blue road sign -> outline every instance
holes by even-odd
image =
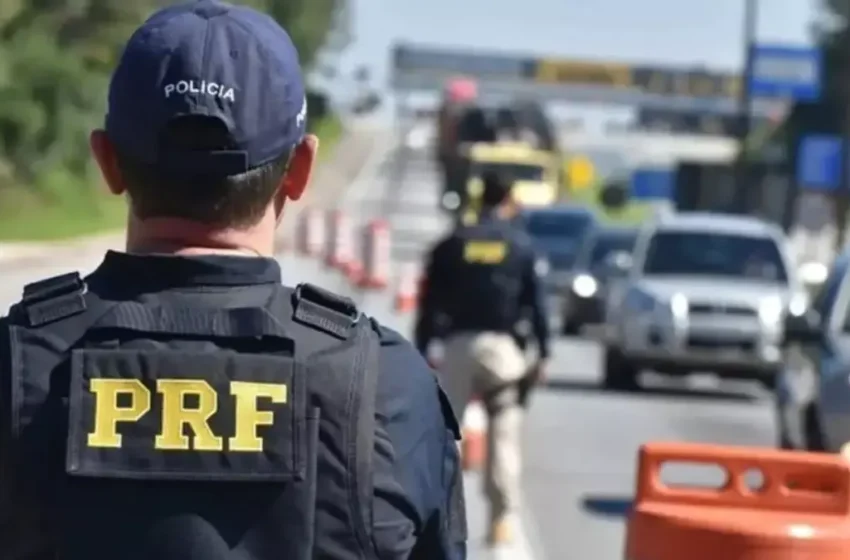
[[[844,143],[840,137],[829,135],[812,135],[803,138],[800,143],[797,162],[797,180],[802,188],[814,190],[835,190],[840,187],[843,170]]]
[[[794,47],[771,45],[753,45],[752,50],[752,72],[749,82],[750,91],[754,97],[787,99],[799,101],[813,101],[820,97],[822,82],[822,55],[820,49],[809,47]]]
[[[674,171],[670,169],[652,168],[641,168],[633,171],[631,179],[631,194],[634,200],[672,200],[674,195],[675,177]]]

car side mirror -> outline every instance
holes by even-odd
[[[604,266],[611,274],[618,275],[623,275],[629,271],[633,264],[632,256],[628,252],[622,251],[615,251],[606,255],[604,262]]]
[[[813,309],[808,309],[802,314],[788,314],[785,320],[784,333],[784,342],[787,344],[797,343],[798,344],[815,344],[819,343],[823,340],[824,336],[820,314]]]

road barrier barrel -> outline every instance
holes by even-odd
[[[297,233],[297,244],[299,253],[305,256],[319,256],[326,245],[326,234],[323,213],[315,208],[307,208],[301,213]]]
[[[325,258],[325,262],[328,267],[335,268],[346,272],[354,260],[354,244],[352,226],[351,220],[347,214],[339,210],[330,210],[327,221],[327,244]]]
[[[363,229],[362,252],[362,259],[363,269],[357,284],[365,289],[384,289],[388,286],[391,269],[391,234],[388,222],[382,219],[373,219]]]
[[[649,443],[640,448],[636,498],[628,525],[625,558],[631,560],[837,560],[850,558],[850,463],[839,455],[794,452],[766,449],[682,443]],[[667,484],[662,481],[661,468],[669,464],[694,464],[720,467],[726,474],[726,483],[716,488]],[[761,487],[751,488],[745,479],[757,472],[762,482]]]
[[[412,263],[407,263],[401,267],[394,302],[394,307],[396,312],[403,313],[410,312],[416,309],[418,304],[420,277],[419,267]]]

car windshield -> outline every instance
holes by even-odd
[[[543,181],[545,174],[544,168],[537,165],[500,162],[475,162],[472,168],[472,174],[479,177],[487,173],[492,172],[509,177],[516,181]]]
[[[524,221],[527,231],[532,237],[541,238],[570,238],[575,239],[580,238],[584,235],[591,223],[590,215],[582,213],[558,212],[531,212],[526,216]]]
[[[573,267],[577,256],[586,234],[592,226],[593,220],[592,215],[578,212],[564,212],[542,211],[525,214],[522,221],[527,232],[534,242],[537,250],[548,258],[549,263],[553,270],[567,270]]]
[[[724,276],[774,282],[787,283],[787,273],[778,247],[773,239],[764,237],[706,232],[669,231],[656,233],[650,241],[643,269],[645,275],[679,275]]]
[[[581,264],[588,267],[593,267],[602,263],[609,254],[620,251],[631,253],[633,249],[636,239],[636,234],[630,233],[621,233],[601,233],[589,241],[588,246],[584,249],[583,254],[579,259]]]

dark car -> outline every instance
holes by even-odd
[[[606,289],[612,279],[627,272],[629,262],[622,262],[624,255],[630,255],[634,247],[638,230],[630,228],[601,227],[594,230],[587,238],[578,255],[568,283],[563,289],[562,333],[569,336],[577,335],[585,325],[599,323],[603,321]]]
[[[518,220],[533,240],[542,260],[540,264],[546,276],[547,288],[553,292],[560,292],[569,278],[587,234],[594,229],[596,221],[594,213],[585,206],[558,205],[525,209]]]
[[[817,452],[839,452],[850,440],[850,251],[845,251],[835,261],[825,282],[809,308],[799,303],[797,311],[790,309],[790,318],[795,320],[792,325],[786,325],[786,337],[791,343],[784,361],[785,367],[778,380],[776,405],[778,414],[779,444],[782,448]]]

